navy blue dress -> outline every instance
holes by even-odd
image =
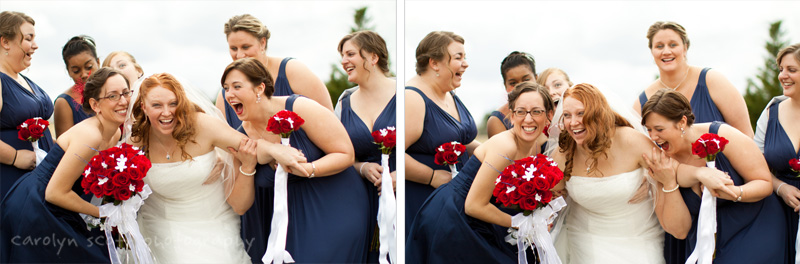
[[[2,87],[3,105],[0,111],[0,140],[18,150],[33,150],[32,143],[28,141],[23,141],[18,138],[18,133],[17,126],[21,124],[28,119],[36,117],[40,117],[44,119],[49,119],[52,115],[54,110],[54,106],[50,98],[45,91],[36,84],[26,77],[21,75],[27,82],[34,92],[32,93],[23,87],[10,77],[4,73],[0,73],[0,79],[2,82]],[[0,199],[2,199],[8,191],[11,186],[24,174],[30,170],[22,170],[10,165],[0,163]],[[40,148],[46,152],[50,150],[53,140],[49,129],[45,131],[44,136],[37,141]]]
[[[735,202],[723,199],[717,199],[717,224],[716,243],[714,263],[787,263],[786,239],[787,235],[786,220],[783,215],[783,210],[777,197],[774,193],[757,202]],[[692,226],[685,240],[686,247],[684,256],[680,262],[685,262],[695,247],[697,236],[697,223],[701,202],[701,198],[689,188],[680,188],[681,194],[692,217]],[[744,181],[723,153],[718,153],[716,159],[716,168],[729,174],[735,185],[743,185]],[[709,129],[709,133],[717,134],[719,127],[722,123],[717,121],[712,123]]]
[[[75,100],[69,95],[65,93],[61,93],[57,98],[63,98],[71,107],[73,120],[73,124],[77,124],[82,121],[94,115],[87,113],[82,110],[82,105]]]
[[[95,237],[87,228],[86,224],[78,213],[67,210],[46,201],[44,195],[48,183],[54,171],[64,155],[64,151],[59,145],[55,144],[42,163],[31,172],[24,175],[10,189],[7,195],[0,205],[0,223],[2,223],[2,232],[0,232],[0,263],[50,263],[54,262],[65,263],[108,263],[109,259],[105,242],[105,236]],[[71,189],[79,194],[83,193],[79,178]]]
[[[419,93],[425,103],[426,113],[423,121],[423,130],[418,140],[406,149],[406,153],[419,162],[433,169],[450,171],[448,166],[435,165],[434,158],[437,148],[445,142],[457,141],[465,145],[472,142],[477,135],[477,129],[474,121],[470,113],[458,97],[451,92],[460,117],[460,122],[437,105],[417,88],[409,86],[405,88]],[[432,186],[409,181],[405,181],[406,192],[405,205],[406,227],[411,226],[414,217],[422,204],[434,190]],[[469,158],[465,154],[460,156],[459,161],[456,165],[460,169]],[[409,228],[405,230],[407,236]]]
[[[482,163],[477,157],[473,156],[464,166],[456,178],[436,189],[420,208],[412,225],[407,226],[409,233],[406,243],[406,263],[517,263],[516,249],[504,241],[507,228],[498,228],[499,226],[479,220],[465,214],[465,200],[474,179]]]
[[[506,117],[502,112],[498,111],[494,110],[496,111],[492,111],[490,115],[495,117],[501,120],[506,130],[511,128],[513,125],[510,120],[506,118]]]
[[[794,147],[779,120],[779,104],[783,101],[778,101],[770,106],[769,111],[769,118],[764,141],[764,156],[768,164],[773,175],[782,181],[797,188],[800,188],[800,178],[797,177],[797,173],[792,171],[789,165],[788,160],[795,158],[799,158],[800,154]],[[795,263],[795,243],[798,229],[798,214],[790,207],[780,199],[778,199],[783,209],[783,214],[788,225],[787,230],[788,234],[786,243],[788,258],[788,263]]]
[[[285,57],[281,62],[279,69],[278,75],[275,79],[273,96],[286,96],[294,94],[292,89],[286,76],[285,69],[286,63],[293,58],[289,57]],[[225,101],[225,110],[226,120],[232,128],[237,129],[241,126],[242,121],[238,117],[232,107]],[[225,91],[226,90],[222,89],[222,94],[224,100],[225,97]]]
[[[350,104],[350,94],[342,98],[341,103],[341,121],[347,131],[354,148],[356,161],[363,162],[381,163],[381,152],[378,145],[375,144],[371,133],[390,126],[396,126],[396,96],[393,96],[379,115],[370,131],[362,120],[353,110]],[[369,228],[368,253],[367,263],[377,263],[379,259],[379,253],[376,246],[378,238],[376,230],[377,226],[377,217],[379,204],[377,188],[369,180],[362,178],[364,184],[368,194],[367,198],[369,202],[369,211],[368,220],[370,225],[365,228]],[[395,148],[389,158],[389,164],[390,172],[396,171],[396,156],[397,148]]]
[[[365,198],[368,193],[358,173],[352,166],[338,174],[324,177],[311,178],[289,175],[288,184],[288,202],[289,222],[286,249],[297,263],[366,263],[366,246],[368,239],[368,221],[369,203]],[[262,193],[262,195],[270,195],[268,208],[256,196],[256,202],[247,214],[254,210],[263,216],[269,215],[261,220],[253,217],[243,217],[243,227],[264,226],[260,229],[267,232],[255,239],[263,239],[263,244],[254,244],[247,250],[253,262],[260,263],[266,249],[266,241],[269,235],[269,228],[271,221],[274,193],[274,189],[271,194]],[[302,128],[290,134],[290,146],[302,151],[310,163],[326,155],[308,137]],[[256,190],[263,185],[274,188],[274,172],[268,165],[259,165],[257,169]],[[294,102],[300,95],[291,95],[286,102],[285,109],[292,111]],[[250,241],[245,240],[246,248]]]
[[[721,113],[711,97],[706,84],[706,76],[707,72],[711,68],[704,68],[701,72],[694,92],[690,101],[690,105],[695,118],[694,123],[704,123],[716,121],[726,122]],[[685,262],[685,257],[692,253],[690,249],[689,253],[685,251],[686,247],[685,241],[676,238],[670,234],[665,232],[665,248],[664,252],[665,258],[667,264],[681,264]],[[639,102],[643,108],[648,99],[644,91],[639,95]]]

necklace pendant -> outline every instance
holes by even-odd
[[[168,153],[166,156],[167,161],[168,160],[170,160],[170,156]]]

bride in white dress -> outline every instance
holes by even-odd
[[[602,93],[590,84],[579,84],[565,91],[562,101],[563,113],[557,126],[563,131],[559,136],[559,150],[552,154],[564,172],[565,180],[557,188],[566,188],[568,199],[568,210],[563,213],[563,226],[555,240],[556,248],[563,263],[664,263],[663,252],[663,230],[659,224],[652,196],[647,192],[651,189],[647,181],[646,165],[642,154],[649,154],[655,146],[644,133],[633,128],[640,124],[631,122],[612,110]],[[658,191],[653,191],[657,197],[662,194]]]
[[[132,114],[135,119],[129,141],[136,146],[142,146],[153,165],[144,179],[153,191],[138,213],[138,222],[143,235],[150,248],[157,263],[251,263],[240,235],[240,218],[237,213],[250,201],[241,198],[249,188],[237,188],[241,186],[252,185],[257,157],[261,163],[266,163],[270,153],[283,158],[277,162],[296,168],[297,163],[305,160],[298,151],[271,144],[260,145],[229,127],[223,120],[204,113],[197,105],[187,98],[185,88],[172,76],[165,73],[151,76],[142,81]],[[228,149],[237,157],[231,166],[227,166],[222,171],[214,170],[220,156],[230,159],[230,155],[220,149]],[[283,151],[281,156],[274,151]]]

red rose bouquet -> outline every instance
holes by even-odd
[[[36,156],[36,160],[35,164],[38,166],[45,157],[47,153],[43,150],[39,148],[38,140],[43,136],[49,125],[48,121],[43,119],[40,117],[36,117],[34,118],[28,119],[21,124],[17,126],[18,132],[18,137],[20,140],[33,142],[32,143],[33,150]]]
[[[459,162],[458,159],[466,150],[466,147],[462,144],[456,141],[447,142],[439,146],[436,150],[437,151],[434,157],[434,162],[438,165],[442,165],[449,166],[451,171],[452,176],[454,179],[458,172],[455,164]]]
[[[790,160],[789,163],[791,170],[797,173],[799,174],[795,177],[800,177],[800,160],[796,159],[798,158],[794,158]]]
[[[516,161],[504,169],[496,179],[493,194],[497,201],[505,206],[514,208],[522,212],[512,217],[512,226],[519,229],[509,228],[510,235],[505,238],[507,242],[518,245],[519,253],[519,259],[522,264],[525,259],[525,248],[535,244],[542,263],[560,263],[552,241],[548,228],[557,214],[566,204],[561,197],[554,199],[551,189],[557,185],[563,178],[563,173],[557,166],[557,162],[541,153],[535,156],[527,157]]]
[[[378,144],[381,151],[381,164],[383,168],[381,179],[381,189],[386,191],[381,192],[379,200],[378,221],[379,245],[379,260],[384,263],[388,254],[391,263],[395,263],[397,250],[395,237],[396,233],[395,229],[396,223],[396,202],[394,194],[391,190],[393,189],[391,175],[390,177],[389,158],[392,150],[396,144],[396,128],[392,126],[372,132],[372,136],[375,144]]]
[[[712,196],[708,188],[704,187],[702,192],[701,201],[701,205],[698,217],[698,227],[697,242],[693,251],[687,259],[686,263],[711,263],[712,261],[715,248],[715,234],[717,229],[716,212],[717,202],[716,198]],[[713,133],[704,134],[692,144],[692,154],[700,157],[706,160],[707,167],[715,168],[715,163],[716,155],[723,151],[725,147],[729,142],[725,138]]]
[[[90,194],[103,199],[102,204],[99,208],[101,217],[100,226],[106,233],[108,246],[112,262],[119,263],[119,257],[115,245],[112,230],[116,229],[120,237],[120,247],[129,249],[132,253],[133,258],[136,263],[144,263],[151,262],[150,251],[139,230],[136,220],[136,215],[143,202],[151,192],[150,188],[144,183],[143,179],[152,165],[144,152],[129,144],[124,143],[119,146],[100,151],[98,155],[94,156],[85,167],[81,184],[85,193]]]
[[[288,173],[279,163],[275,170],[274,191],[274,207],[273,216],[271,224],[271,231],[268,240],[268,246],[262,259],[263,263],[292,263],[294,261],[290,253],[286,250],[286,236],[288,232],[288,192],[287,188],[288,180]],[[305,122],[301,117],[294,112],[286,110],[281,110],[269,119],[266,130],[281,136],[281,145],[290,146],[290,138],[291,133],[299,129]],[[313,177],[315,172],[312,170],[309,180]]]

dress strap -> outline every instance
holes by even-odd
[[[697,86],[702,86],[706,87],[706,75],[707,73],[711,68],[706,67],[708,68],[703,68],[699,76]]]
[[[710,126],[709,129],[709,133],[716,134],[718,134],[718,131],[721,125],[725,123],[724,122],[718,121],[713,121]]]
[[[302,95],[295,94],[289,95],[285,103],[285,109],[289,111],[293,111],[293,105],[296,99]]]
[[[425,101],[430,100],[422,91],[415,87],[411,86],[406,86],[405,89],[414,91],[418,93]]]
[[[641,91],[643,92],[639,95],[640,109],[643,108],[644,105],[648,100],[647,96],[645,91]]]
[[[285,67],[288,61],[295,58],[289,57],[287,57],[283,59],[282,60],[279,68],[278,77],[281,77],[286,78]]]

